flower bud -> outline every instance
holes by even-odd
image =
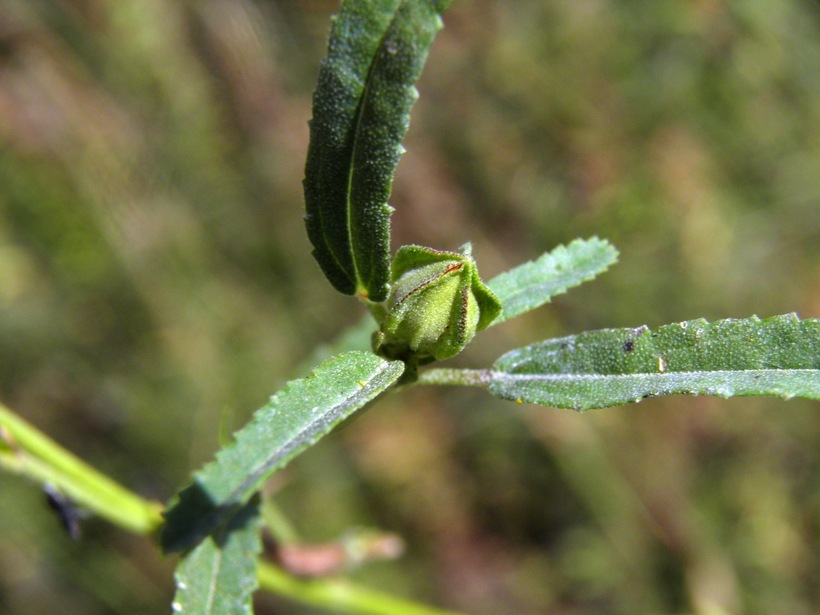
[[[404,360],[419,365],[451,357],[459,353],[472,339],[476,332],[485,329],[501,312],[501,303],[480,279],[469,242],[456,252],[439,251],[419,246],[402,246],[393,260],[391,278],[391,290],[387,305],[388,312],[375,341],[376,352],[388,358]]]

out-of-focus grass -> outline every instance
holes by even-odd
[[[167,499],[217,447],[221,422],[240,426],[319,344],[359,318],[356,303],[333,292],[311,260],[302,222],[301,183],[311,92],[334,2],[229,0],[188,2],[10,0],[0,5],[0,395],[9,406],[106,472],[145,495]],[[796,311],[815,318],[820,310],[818,235],[820,228],[820,37],[817,6],[811,2],[634,2],[455,2],[429,60],[394,191],[394,244],[417,242],[449,250],[470,239],[486,278],[577,236],[601,235],[621,249],[621,263],[599,280],[560,298],[545,309],[485,333],[454,363],[481,367],[511,346],[584,329]],[[809,612],[818,608],[818,421],[811,403],[770,400],[663,399],[584,415],[504,404],[474,391],[412,391],[385,401],[313,449],[274,482],[278,500],[307,539],[325,540],[358,523],[402,532],[410,546],[404,560],[359,571],[355,576],[382,588],[475,613]],[[172,561],[160,559],[152,545],[90,519],[78,545],[62,534],[34,486],[0,475],[0,612],[155,613],[169,608]],[[259,612],[307,612],[265,596]]]

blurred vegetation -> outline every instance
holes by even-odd
[[[146,496],[166,499],[219,447],[220,435],[243,424],[312,352],[361,316],[357,304],[331,290],[312,259],[302,222],[301,183],[312,89],[336,2],[285,0],[7,0],[0,4],[0,399],[100,469]],[[797,312],[807,318],[820,316],[820,7],[810,0],[730,1],[473,0],[454,3],[431,53],[394,189],[394,247],[411,241],[451,250],[470,239],[485,279],[580,235],[608,237],[622,252],[621,263],[597,281],[560,298],[547,308],[483,334],[456,363],[480,368],[513,346],[585,329]],[[357,524],[400,532],[410,545],[404,559],[354,572],[365,584],[474,613],[810,613],[820,609],[818,545],[820,541],[820,429],[816,405],[800,401],[693,398],[661,399],[585,415],[502,403],[478,391],[417,389],[388,399],[318,445],[275,479],[271,491],[306,540],[328,540]],[[35,485],[0,474],[0,613],[166,613],[171,600],[173,560],[159,556],[153,544],[91,519],[84,523],[84,540],[74,543],[63,533]],[[258,602],[259,613],[314,612],[264,595]]]

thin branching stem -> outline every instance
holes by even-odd
[[[149,534],[155,531],[162,522],[162,503],[146,500],[128,490],[77,457],[5,407],[0,404],[0,466],[9,471],[20,474],[43,484],[50,484],[70,497],[83,507],[129,531],[141,534]]]
[[[129,531],[140,534],[152,534],[162,522],[160,503],[147,500],[125,488],[81,460],[0,404],[0,468],[23,475],[37,482],[52,484],[75,499],[86,509]],[[397,613],[412,615],[445,615],[449,612],[408,601],[337,578],[312,580],[296,577],[273,565],[259,561],[258,576],[261,589],[301,603],[355,613],[382,615]]]
[[[333,609],[337,611],[367,615],[392,615],[398,613],[405,615],[456,615],[451,611],[446,611],[402,599],[395,596],[364,587],[343,579],[308,579],[296,577],[271,564],[260,562],[257,572],[257,577],[261,588],[277,595],[290,598],[304,604]]]

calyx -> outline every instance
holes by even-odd
[[[448,358],[458,354],[472,339],[477,331],[483,330],[501,313],[502,307],[496,295],[480,280],[475,262],[471,254],[471,244],[467,243],[455,252],[443,251],[412,245],[401,247],[393,260],[391,274],[391,291],[387,301],[387,313],[378,332],[374,338],[374,350],[380,355],[418,365]]]

